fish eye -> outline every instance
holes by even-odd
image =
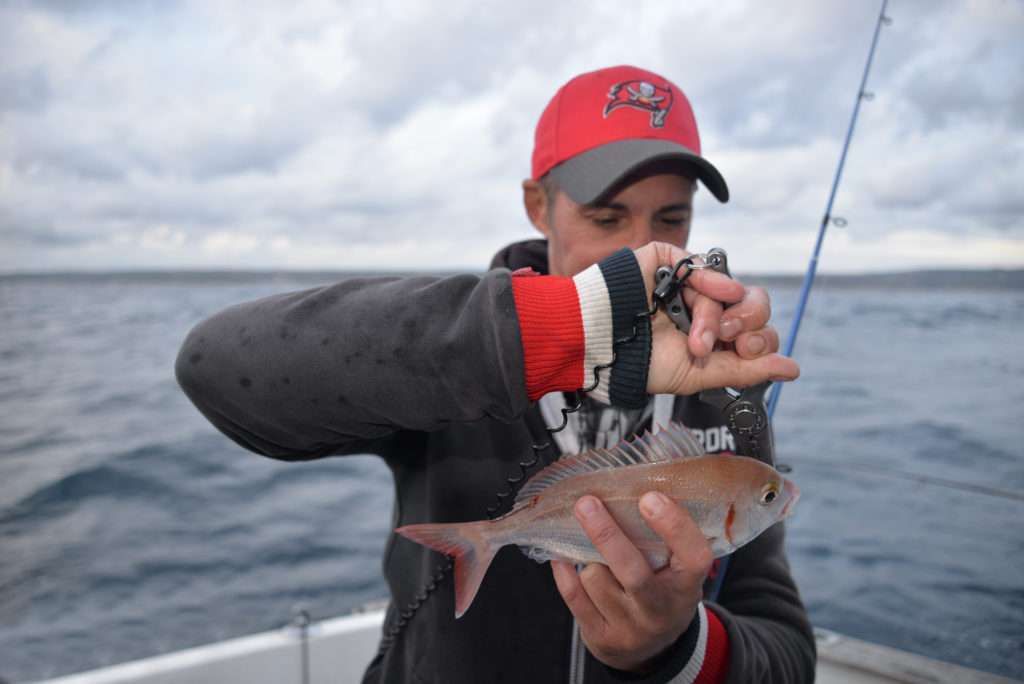
[[[760,498],[760,505],[769,505],[777,499],[779,491],[778,485],[773,482],[767,484],[762,490]]]

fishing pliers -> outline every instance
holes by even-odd
[[[700,400],[717,408],[724,416],[728,427],[736,440],[737,452],[741,455],[752,457],[774,466],[774,440],[764,397],[773,382],[765,382],[740,390],[728,387],[700,391],[698,396]],[[679,261],[674,268],[663,266],[656,271],[656,284],[653,295],[656,305],[662,306],[671,320],[682,333],[689,334],[692,325],[691,313],[682,296],[683,285],[694,270],[711,269],[730,277],[725,249],[713,248],[705,254],[693,255]],[[681,268],[685,268],[685,273],[679,275]]]

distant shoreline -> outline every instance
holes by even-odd
[[[204,284],[289,283],[315,285],[328,283],[353,277],[380,276],[453,275],[473,271],[341,271],[265,270],[141,270],[137,271],[72,271],[0,273],[0,283],[25,281],[94,283],[127,282],[151,284]],[[927,270],[853,274],[817,274],[815,287],[856,288],[971,289],[1024,290],[1024,269],[963,269],[939,270]],[[796,274],[772,274],[742,273],[737,275],[747,283],[777,287],[798,287],[805,276]]]

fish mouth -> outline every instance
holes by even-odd
[[[788,518],[792,513],[792,509],[800,498],[800,490],[795,484],[788,480],[785,480],[783,489],[789,496],[787,501],[780,514],[780,518]]]

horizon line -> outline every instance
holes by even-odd
[[[269,267],[225,267],[204,268],[188,267],[118,268],[95,268],[28,270],[0,270],[0,277],[90,276],[139,275],[322,275],[330,274],[349,275],[381,274],[386,275],[406,274],[415,275],[472,273],[485,273],[487,269],[464,267],[389,269],[373,268],[332,268],[298,267],[285,268]],[[1005,273],[1024,272],[1024,265],[1016,266],[972,266],[952,268],[897,268],[882,270],[870,270],[854,271],[817,269],[816,276],[846,276],[857,277],[899,275],[957,273]],[[805,271],[740,271],[742,277],[781,278],[805,277]]]

